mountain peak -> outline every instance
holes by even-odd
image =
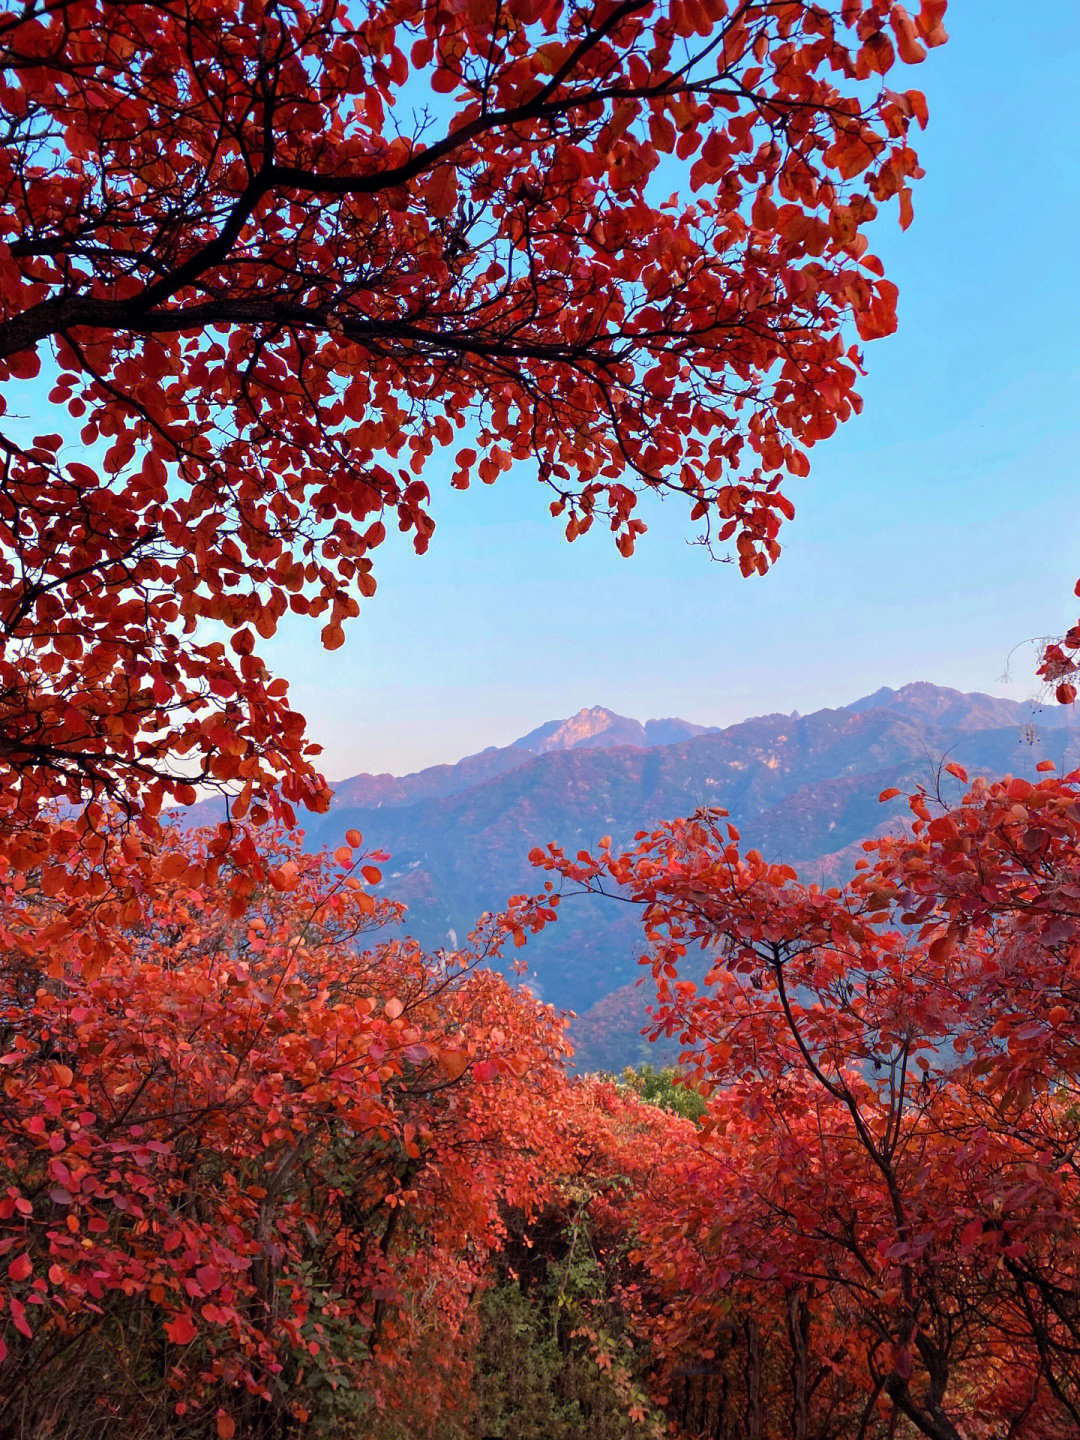
[[[881,711],[903,714],[908,720],[966,732],[1028,722],[1041,707],[1032,701],[1022,702],[977,692],[968,693],[922,681],[906,683],[897,689],[886,687],[841,708],[851,714]],[[1041,724],[1055,729],[1069,723],[1069,711],[1052,708],[1040,715]]]
[[[703,726],[678,718],[651,719],[643,724],[634,718],[623,716],[603,706],[584,707],[574,715],[565,719],[550,721],[514,742],[514,747],[539,754],[565,750],[608,748],[627,745],[639,748],[651,748],[679,743],[716,728]]]
[[[638,720],[619,715],[603,706],[584,707],[574,715],[565,719],[550,721],[514,742],[515,747],[542,754],[557,750],[569,750],[581,748],[608,748],[619,745],[646,746],[645,729]]]

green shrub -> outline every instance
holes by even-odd
[[[637,1093],[643,1100],[689,1120],[697,1121],[706,1111],[706,1101],[698,1091],[685,1083],[679,1070],[673,1067],[658,1068],[648,1063],[634,1068],[627,1067],[622,1073],[622,1083]]]

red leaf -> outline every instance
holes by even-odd
[[[437,167],[428,179],[425,191],[425,197],[429,211],[435,218],[445,218],[453,212],[457,202],[458,186],[456,170],[451,164],[444,164]]]
[[[33,1265],[28,1254],[24,1253],[11,1262],[8,1267],[8,1275],[11,1280],[18,1282],[27,1279],[33,1272]]]
[[[188,1312],[182,1312],[165,1324],[165,1331],[168,1338],[172,1343],[179,1345],[187,1345],[195,1338],[198,1332],[191,1316]]]
[[[12,1320],[16,1328],[25,1338],[32,1339],[33,1333],[25,1317],[25,1307],[18,1299],[11,1297],[8,1302]]]

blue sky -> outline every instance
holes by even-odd
[[[1080,134],[1075,99],[1080,60],[1080,7],[1071,0],[1035,0],[1026,8],[1000,0],[952,0],[946,24],[952,38],[906,81],[926,90],[932,118],[917,144],[927,175],[915,190],[915,224],[902,234],[892,207],[872,241],[901,292],[899,334],[866,347],[865,412],[813,451],[811,476],[788,487],[797,509],[780,562],[765,579],[746,580],[689,544],[685,510],[657,504],[644,513],[651,529],[630,561],[619,557],[605,532],[567,546],[539,485],[510,473],[494,487],[453,493],[436,457],[427,474],[438,528],[427,556],[389,542],[377,558],[379,589],[336,653],[321,652],[313,628],[297,621],[267,647],[270,663],[289,680],[332,779],[364,770],[402,772],[509,741],[543,721],[598,703],[641,718],[674,714],[714,725],[773,710],[805,712],[916,679],[1024,698],[1033,692],[1031,648],[1008,653],[1028,638],[1056,631],[1075,618],[1080,397]]]

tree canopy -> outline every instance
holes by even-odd
[[[1076,986],[1080,914],[1076,861],[1080,774],[1059,779],[1045,760],[1038,779],[970,780],[958,765],[949,767],[962,788],[954,798],[914,793],[908,832],[870,841],[848,884],[825,889],[743,847],[723,812],[711,810],[640,835],[634,849],[566,857],[556,846],[536,853],[536,862],[571,885],[607,893],[615,883],[640,908],[656,990],[652,1032],[679,1036],[690,1075],[711,1095],[696,1150],[668,1160],[634,1212],[643,1259],[670,1303],[658,1325],[669,1368],[716,1346],[759,1367],[748,1401],[754,1436],[871,1435],[892,1410],[930,1440],[1006,1434],[1065,1438],[1080,1424],[1080,1328],[1076,1313],[1080,1009]],[[686,977],[686,956],[700,946],[710,962],[701,984]],[[724,1336],[732,1316],[754,1316],[755,1335]],[[774,1358],[786,1356],[792,1369],[768,1380],[769,1328]]]
[[[428,545],[434,473],[460,488],[522,465],[544,483],[571,539],[602,516],[627,555],[644,527],[634,508],[640,491],[677,491],[717,544],[733,544],[744,572],[763,570],[778,552],[783,473],[805,474],[807,449],[858,408],[856,341],[893,330],[896,292],[867,246],[866,225],[894,197],[906,225],[918,163],[908,132],[927,118],[921,92],[886,88],[887,73],[943,40],[944,0],[923,0],[916,19],[890,0],[847,0],[836,10],[798,0],[641,0],[283,4],[276,0],[43,0],[0,14],[0,381],[6,413],[0,493],[0,758],[4,812],[31,815],[44,797],[79,805],[104,796],[144,815],[191,796],[194,782],[235,789],[234,816],[326,804],[326,790],[282,679],[270,676],[256,651],[287,611],[316,617],[330,648],[373,585],[372,557],[391,523]]]

